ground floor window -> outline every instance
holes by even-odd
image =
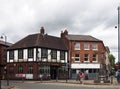
[[[46,75],[50,74],[50,66],[39,66],[39,74],[48,74]]]
[[[76,78],[77,74],[77,72],[83,72],[85,74],[87,71],[88,75],[89,78],[94,78],[98,76],[99,74],[99,69],[73,69],[72,68],[71,73],[72,78]]]
[[[29,66],[28,69],[28,74],[33,74],[33,66]]]

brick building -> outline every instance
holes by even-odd
[[[5,75],[6,71],[6,61],[7,63],[6,54],[6,48],[7,48],[13,44],[0,40],[0,63],[1,67],[0,65],[1,70],[0,68],[1,72],[0,71],[1,75],[1,76]]]
[[[68,34],[68,31],[66,30],[63,32],[61,32],[61,37],[50,36],[50,35],[44,33],[45,31],[43,27],[40,29],[40,33],[34,34],[29,35],[8,48],[7,53],[7,76],[12,79],[18,79],[22,76],[23,77],[25,77],[25,79],[40,79],[41,77],[44,79],[49,79],[47,78],[55,79],[59,78],[57,79],[65,78],[68,76],[72,78],[74,78],[76,77],[76,73],[77,71],[88,72],[89,76],[89,78],[93,78],[98,76],[100,74],[105,74],[107,69],[106,66],[107,65],[109,64],[107,55],[108,57],[109,52],[104,45],[103,41],[91,36],[87,35],[80,35]],[[101,69],[101,68],[105,70],[103,72]]]
[[[68,31],[66,30],[63,32],[61,32],[61,38],[63,39],[67,46],[69,50],[69,57],[70,73],[71,77],[74,78],[76,77],[76,73],[77,71],[84,72],[88,72],[89,74],[89,78],[93,78],[99,75],[100,69],[100,68],[104,66],[104,70],[107,70],[106,69],[106,55],[107,57],[106,51],[106,47],[104,45],[103,41],[93,37],[89,35],[80,35],[68,34]],[[103,74],[105,74],[105,71],[104,72]]]
[[[7,76],[11,79],[18,79],[22,77],[23,77],[26,79],[51,79],[49,78],[54,79],[66,78],[66,64],[68,61],[68,50],[62,39],[57,37],[51,36],[47,34],[45,34],[45,31],[43,27],[41,27],[40,32],[40,33],[28,35],[28,36],[22,39],[8,48],[7,53]]]

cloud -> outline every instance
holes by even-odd
[[[44,26],[46,33],[51,35],[60,36],[60,32],[64,29],[68,29],[69,33],[76,34],[89,34],[97,38],[101,39],[104,43],[110,47],[110,50],[116,50],[117,48],[117,34],[116,36],[117,31],[114,30],[114,26],[117,25],[117,8],[119,1],[117,0],[18,0],[10,0],[12,1],[6,0],[0,0],[0,28],[1,34],[3,33],[7,35],[8,39],[8,41],[13,42],[13,43],[21,39],[30,34],[38,33],[41,26]],[[116,42],[114,42],[112,41],[116,41]]]

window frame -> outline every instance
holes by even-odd
[[[90,44],[86,43],[84,45],[84,50],[90,50]]]
[[[14,50],[10,50],[9,53],[9,57],[10,61],[12,59],[14,59]]]
[[[76,62],[80,62],[80,54],[76,53],[74,57],[74,61]],[[77,61],[77,59],[78,59],[78,60]]]
[[[33,74],[33,66],[29,66],[28,69],[28,74]]]
[[[93,54],[92,59],[93,62],[97,62],[98,58],[98,55],[96,54]],[[93,56],[95,55],[95,57]],[[95,59],[97,60],[94,60]]]
[[[89,54],[84,54],[84,62],[89,62]],[[87,56],[86,57],[86,55],[87,55]],[[88,60],[85,60],[86,59]]]
[[[98,50],[98,44],[92,44],[92,50]]]
[[[41,59],[47,58],[46,59],[48,58],[48,49],[44,48],[41,48]]]
[[[22,74],[24,72],[23,67],[24,66],[18,66],[18,74]]]
[[[57,50],[51,50],[51,59],[57,59]]]
[[[34,58],[34,49],[33,48],[29,48],[28,51],[28,58]]]
[[[75,43],[74,44],[74,50],[80,50],[81,49],[80,44],[81,43],[77,42]]]
[[[18,59],[23,59],[23,53],[24,55],[23,50],[24,49],[19,49],[18,52]]]
[[[64,51],[60,51],[60,60],[65,60],[65,52]]]

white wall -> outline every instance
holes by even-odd
[[[19,61],[21,61],[21,62],[24,61],[25,62],[25,61],[40,61],[41,60],[41,48],[38,48],[38,51],[39,53],[36,55],[37,52],[37,49],[36,48],[34,48],[34,52],[33,53],[34,53],[34,58],[28,58],[28,49],[23,49],[23,59],[21,59]],[[60,60],[60,51],[59,50],[57,50],[57,62],[62,62],[62,63],[66,63],[68,59],[68,53],[67,52],[65,52],[65,60],[62,60],[62,61]],[[18,62],[18,50],[14,50],[14,60],[10,60],[10,62]],[[51,62],[51,54],[50,53],[51,53],[51,49],[48,49],[48,59],[45,59],[44,61],[48,61],[48,62]],[[7,62],[9,62],[9,51],[7,52]],[[37,59],[37,55],[39,59]],[[53,62],[54,60],[52,60]],[[56,60],[56,59],[55,59]],[[56,62],[56,61],[55,62]]]

